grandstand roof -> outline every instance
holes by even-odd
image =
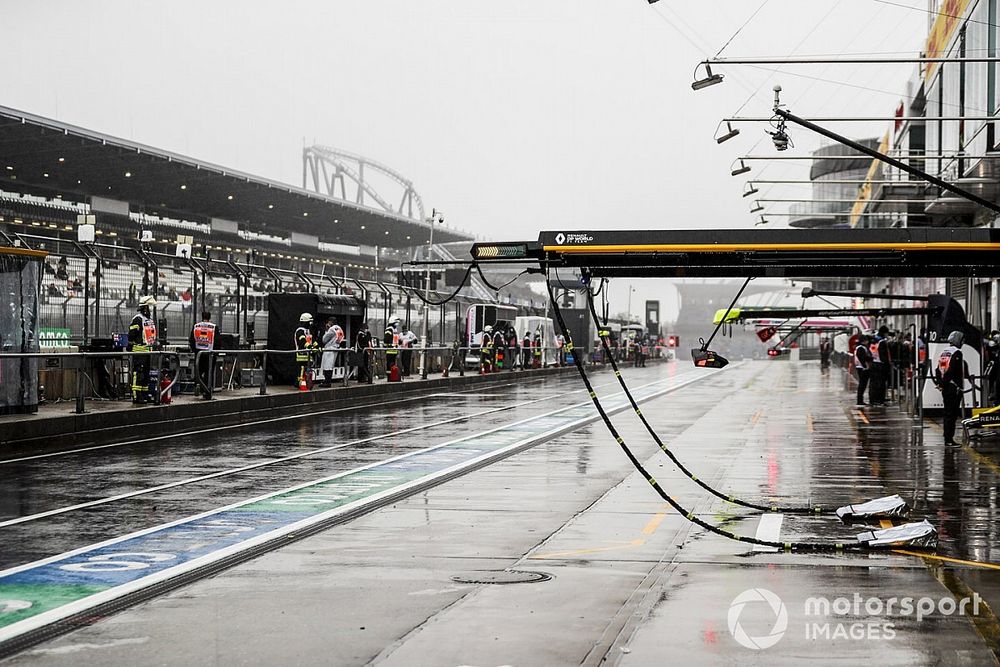
[[[346,244],[403,247],[427,243],[429,230],[427,223],[341,201],[299,188],[152,147],[0,106],[0,187],[46,197],[73,195],[77,199],[100,197],[130,202],[132,209],[163,216],[207,222],[212,217],[247,224],[252,231],[281,235],[293,232],[318,236],[323,241]],[[471,241],[472,237],[444,226],[435,230],[435,242]]]

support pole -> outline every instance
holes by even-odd
[[[785,120],[794,123],[878,160],[928,182],[932,184],[997,213],[1000,213],[1000,205],[980,197],[944,180],[862,144],[857,142],[775,106],[774,113]]]

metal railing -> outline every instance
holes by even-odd
[[[249,357],[255,359],[252,369],[260,372],[259,395],[266,395],[268,391],[268,360],[274,356],[297,355],[298,350],[258,349],[237,349],[233,350],[201,350],[193,353],[172,350],[134,351],[0,353],[0,361],[7,359],[36,359],[40,361],[34,372],[51,371],[71,371],[75,372],[74,413],[86,413],[87,379],[93,389],[98,385],[92,375],[97,367],[87,365],[87,360],[101,361],[116,360],[122,362],[122,367],[109,372],[108,380],[113,380],[115,372],[120,375],[112,386],[121,388],[121,375],[128,363],[128,378],[135,369],[134,359],[138,357],[150,358],[149,369],[151,373],[166,369],[172,376],[166,386],[158,385],[151,393],[154,404],[161,404],[165,396],[173,391],[181,380],[185,364],[192,359],[191,377],[196,387],[209,399],[217,393],[215,380],[216,360],[220,357],[233,360],[229,383],[223,382],[218,392],[232,386],[239,359]],[[484,356],[479,346],[450,345],[404,348],[371,347],[358,350],[351,348],[311,349],[309,365],[315,380],[321,379],[320,365],[324,355],[333,355],[332,368],[343,368],[334,381],[347,387],[352,379],[369,384],[388,376],[391,356],[404,377],[417,376],[427,380],[429,373],[442,373],[445,377],[454,370],[462,377],[467,371],[481,372]],[[556,347],[523,348],[504,346],[504,367],[495,367],[496,347],[490,351],[491,372],[534,369],[536,358],[541,367],[568,366],[566,358]],[[206,354],[212,357],[205,374],[209,381],[202,376],[202,365]],[[418,366],[421,352],[427,356],[422,372]],[[224,360],[221,367],[224,378],[226,365]]]

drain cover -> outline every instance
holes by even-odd
[[[480,584],[501,584],[534,583],[546,581],[553,577],[548,574],[532,571],[510,570],[498,570],[494,571],[476,571],[465,574],[453,576],[452,580],[459,583]]]

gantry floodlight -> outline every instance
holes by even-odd
[[[722,82],[723,78],[723,74],[713,74],[711,70],[711,66],[705,63],[706,77],[702,79],[696,79],[691,85],[692,89],[697,91]]]
[[[768,224],[769,221],[765,218],[763,214],[760,215],[760,220],[754,224],[756,225],[754,226],[765,225],[763,224]]]
[[[727,122],[727,126],[728,132],[719,137],[716,138],[717,143],[720,144],[733,138],[740,134],[740,130],[732,127],[731,123]]]
[[[741,160],[740,163],[740,167],[732,170],[731,173],[732,176],[737,176],[751,171],[751,167],[747,165]]]
[[[754,194],[758,194],[759,190],[753,186],[755,185],[751,182],[748,182],[749,189],[744,192],[742,196],[745,198]]]
[[[752,213],[757,213],[765,209],[764,208],[760,203],[759,200],[756,204],[754,208],[750,209],[751,214]]]

